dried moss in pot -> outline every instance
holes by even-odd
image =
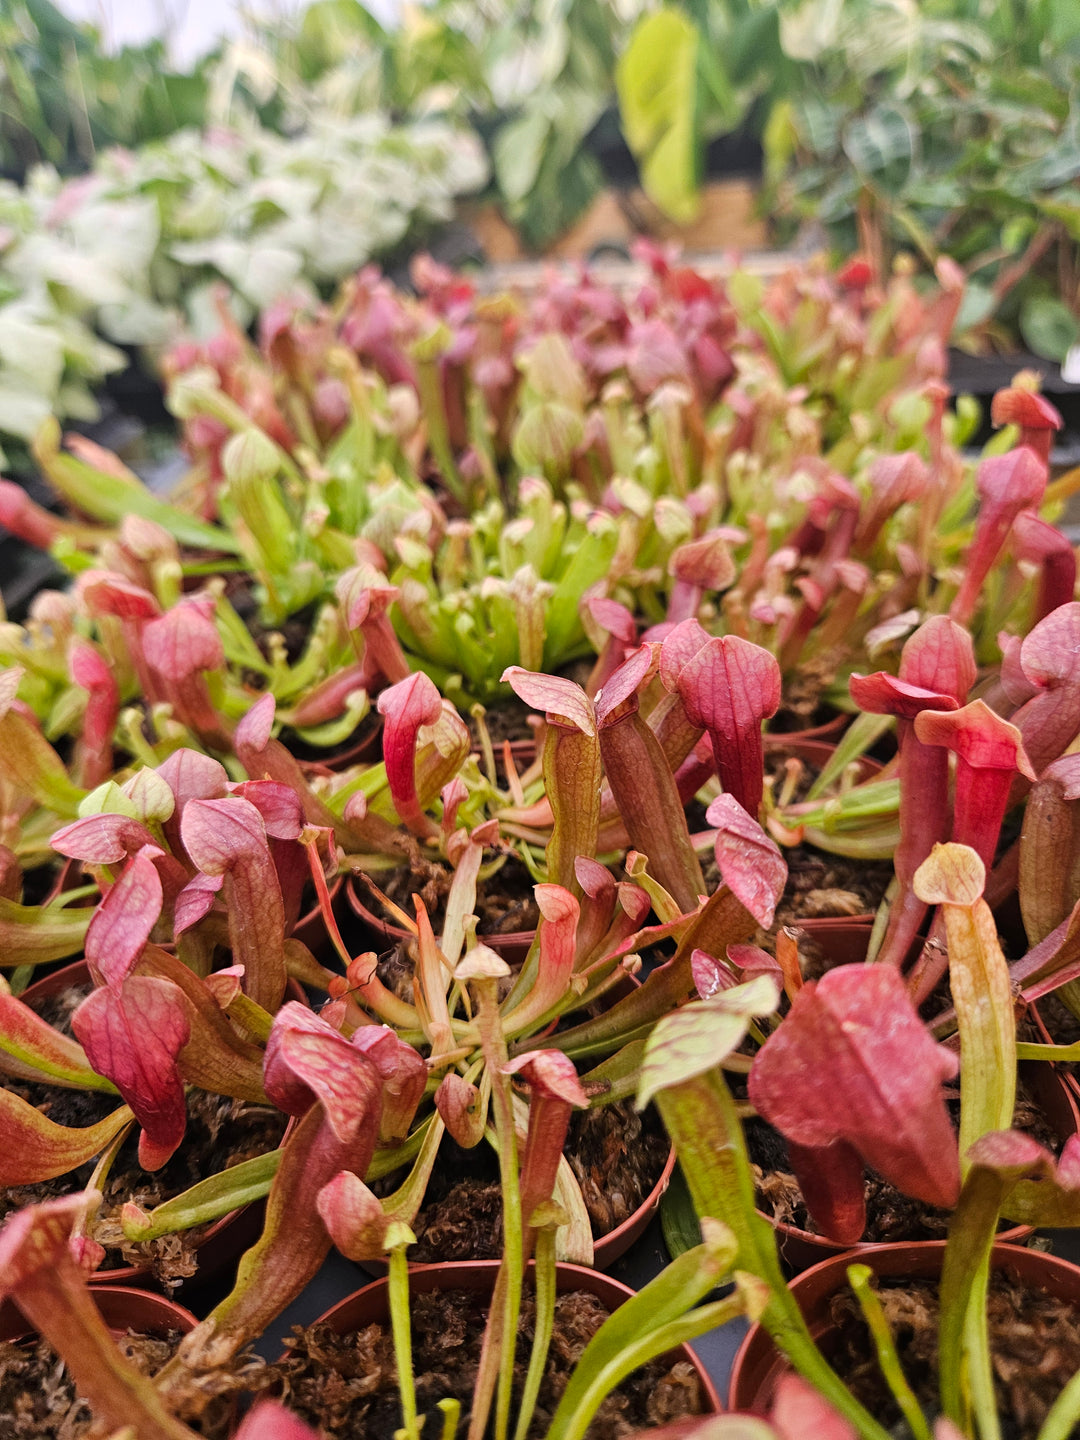
[[[670,1152],[670,1143],[652,1106],[640,1115],[627,1101],[573,1113],[564,1151],[582,1192],[595,1240],[602,1238],[630,1218],[643,1204],[659,1181]],[[496,1156],[486,1142],[466,1151],[445,1135],[422,1207],[412,1224],[418,1242],[408,1252],[411,1263],[497,1259],[502,1255],[502,1201]],[[377,1194],[390,1194],[405,1176],[401,1170],[372,1186]]]
[[[0,1342],[0,1432],[5,1440],[81,1440],[90,1433],[94,1418],[87,1403],[77,1395],[72,1378],[52,1347],[42,1337],[24,1340]],[[176,1408],[176,1414],[207,1440],[226,1440],[235,1419],[231,1391],[252,1387],[263,1369],[261,1361],[239,1356],[227,1373],[193,1378],[191,1391]],[[121,1352],[143,1375],[152,1376],[173,1356],[183,1336],[179,1329],[163,1334],[142,1334],[131,1330],[116,1339]]]
[[[101,1273],[130,1266],[145,1267],[165,1288],[173,1288],[198,1271],[197,1247],[210,1226],[205,1225],[145,1242],[129,1242],[120,1227],[120,1210],[130,1200],[147,1210],[183,1192],[207,1176],[277,1147],[284,1134],[289,1118],[271,1107],[253,1105],[192,1088],[187,1092],[188,1124],[184,1141],[166,1165],[152,1173],[142,1170],[137,1161],[137,1130],[133,1130],[121,1148],[104,1187],[104,1199],[90,1233],[107,1250]],[[11,1080],[6,1085],[57,1123],[73,1126],[91,1125],[116,1109],[117,1097]],[[26,1205],[84,1189],[94,1169],[93,1161],[65,1175],[43,1183],[0,1190],[0,1220]]]
[[[994,1380],[1003,1440],[1034,1440],[1054,1400],[1080,1367],[1080,1314],[1071,1302],[1025,1286],[1003,1273],[991,1274],[987,1310]],[[933,1281],[882,1281],[876,1288],[898,1351],[902,1369],[925,1412],[934,1414],[938,1403],[938,1285]],[[839,1328],[839,1345],[829,1359],[858,1399],[886,1425],[897,1424],[901,1415],[879,1369],[876,1354],[855,1296],[845,1287],[830,1302],[831,1320]]]
[[[506,858],[495,873],[478,882],[476,900],[479,936],[508,934],[536,928],[540,918],[534,895],[535,881],[522,861],[512,856]],[[408,867],[401,867],[387,874],[380,886],[391,900],[408,913],[412,913],[411,895],[418,892],[427,907],[435,933],[440,933],[453,874],[447,867],[432,864],[421,871]],[[369,908],[379,915],[380,908],[376,900]]]
[[[809,1216],[798,1183],[789,1168],[786,1142],[780,1133],[760,1119],[752,1119],[745,1124],[747,1146],[755,1177],[755,1196],[758,1207],[778,1223],[791,1225],[810,1234],[818,1234]],[[873,1171],[867,1170],[864,1179],[867,1220],[861,1243],[888,1243],[945,1239],[951,1213],[908,1197]],[[1059,1155],[1064,1141],[1033,1097],[1019,1083],[1012,1127],[1032,1136],[1054,1155]],[[948,1107],[955,1127],[959,1125],[959,1100],[951,1100]],[[1004,1231],[1015,1228],[1015,1223],[1001,1218],[997,1229]]]
[[[337,1440],[392,1440],[402,1423],[390,1326],[374,1325],[338,1336],[327,1324],[294,1331],[288,1358],[270,1369],[282,1377],[284,1401],[290,1409]],[[459,1434],[466,1429],[487,1311],[487,1298],[469,1290],[414,1295],[411,1305],[413,1359],[419,1414],[428,1416],[426,1429],[437,1433],[443,1419],[435,1407],[440,1398],[457,1398],[463,1403]],[[637,1371],[605,1400],[587,1432],[587,1440],[618,1440],[638,1429],[708,1412],[698,1376],[688,1362],[659,1359]],[[595,1295],[577,1291],[561,1294],[556,1301],[554,1333],[529,1440],[540,1440],[550,1423],[575,1361],[609,1312]],[[530,1295],[523,1296],[515,1378],[518,1388],[523,1384],[533,1337],[534,1304]]]

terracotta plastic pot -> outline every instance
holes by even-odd
[[[854,713],[839,712],[829,720],[819,725],[791,731],[767,730],[764,736],[766,743],[786,743],[808,741],[820,741],[836,743],[854,718]]]
[[[413,937],[408,930],[378,916],[367,907],[361,897],[356,876],[348,876],[345,885],[345,896],[352,913],[369,931],[374,942],[371,948],[378,950],[387,949]],[[478,938],[510,965],[523,963],[535,938],[535,929],[499,934],[480,934]]]
[[[1038,1031],[1039,1043],[1051,1045],[1060,1043],[1053,1038],[1039,1010],[1038,1002],[1029,1004],[1027,1013],[1032,1019]],[[1067,1063],[1061,1066],[1061,1073],[1072,1095],[1080,1099],[1080,1081],[1075,1064]]]
[[[120,1338],[129,1330],[148,1335],[162,1335],[177,1330],[187,1335],[199,1323],[191,1312],[175,1302],[155,1293],[135,1289],[101,1288],[91,1291],[94,1302],[113,1335]],[[14,1303],[9,1301],[0,1306],[0,1341],[19,1341],[30,1337],[35,1333]]]
[[[439,1265],[410,1267],[410,1289],[412,1293],[431,1293],[438,1290],[461,1290],[491,1293],[499,1266],[498,1260],[467,1262],[449,1262]],[[388,1281],[383,1278],[374,1281],[332,1307],[315,1323],[328,1325],[336,1334],[344,1334],[372,1324],[389,1324]],[[636,1293],[622,1283],[584,1267],[560,1263],[557,1267],[557,1292],[584,1291],[596,1296],[611,1313]],[[673,1358],[689,1362],[697,1373],[708,1409],[705,1413],[721,1413],[723,1404],[704,1366],[689,1346],[683,1345],[671,1352]]]
[[[1053,1066],[1040,1062],[1021,1063],[1019,1072],[1027,1089],[1044,1113],[1061,1144],[1080,1130],[1080,1110],[1073,1092]],[[841,1253],[858,1254],[860,1259],[889,1246],[876,1242],[848,1246],[784,1222],[778,1222],[760,1211],[774,1228],[781,1257],[790,1269],[797,1273],[817,1265],[826,1258]],[[1034,1227],[1026,1225],[1011,1225],[997,1234],[998,1244],[1021,1245],[1034,1231]],[[929,1244],[938,1242],[918,1241],[911,1244]]]
[[[299,917],[291,932],[290,938],[300,941],[312,952],[316,959],[322,960],[333,948],[321,908],[317,902]],[[337,875],[328,885],[331,907],[335,911],[341,900],[345,879],[344,875]]]
[[[298,762],[306,774],[337,773],[363,761],[376,763],[380,755],[383,717],[374,711],[361,722],[361,727],[367,732],[359,738],[341,748],[330,750],[325,753],[315,752],[313,747],[304,746],[308,758],[298,758]]]
[[[931,1241],[907,1245],[891,1244],[833,1256],[801,1274],[790,1286],[815,1341],[829,1359],[837,1344],[837,1332],[829,1313],[830,1299],[846,1285],[846,1267],[855,1260],[869,1266],[879,1278],[920,1280],[940,1278],[945,1241]],[[752,1326],[736,1356],[730,1380],[729,1403],[731,1410],[767,1414],[778,1379],[792,1368],[761,1324]],[[996,1243],[992,1253],[992,1267],[1033,1289],[1039,1289],[1075,1305],[1080,1304],[1080,1268],[1062,1259],[1031,1249]]]
[[[184,1290],[193,1290],[213,1279],[255,1241],[261,1231],[265,1201],[255,1201],[228,1213],[210,1224],[195,1247],[199,1257],[199,1270],[181,1283]],[[30,1005],[53,997],[68,987],[88,984],[89,972],[86,961],[77,961],[33,983],[20,997]],[[126,1265],[92,1273],[88,1284],[94,1289],[128,1287],[141,1283],[153,1283],[148,1276],[149,1265]],[[290,979],[289,998],[307,1004],[302,987]]]
[[[836,745],[823,739],[813,738],[808,731],[805,735],[764,734],[765,752],[787,749],[807,765],[818,771],[822,770],[835,753]],[[810,917],[799,921],[799,927],[815,936],[832,928],[874,920],[873,911],[853,916]],[[880,773],[883,767],[879,761],[865,755],[858,758],[858,781],[866,781]]]
[[[615,1229],[594,1241],[594,1253],[593,1268],[599,1271],[607,1270],[618,1260],[643,1233],[656,1213],[670,1183],[676,1161],[676,1155],[673,1147],[659,1178],[638,1209]]]

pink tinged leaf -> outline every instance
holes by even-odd
[[[991,421],[994,426],[1014,425],[1020,428],[1020,445],[1031,447],[1048,465],[1055,432],[1063,427],[1063,419],[1058,410],[1042,395],[1022,387],[1011,386],[997,392],[993,398],[991,409]]]
[[[281,1054],[281,1042],[284,1035],[291,1030],[305,1030],[316,1036],[322,1035],[330,1028],[322,1017],[299,1003],[290,1001],[281,1008],[274,1020],[264,1057],[264,1083],[267,1095],[278,1108],[293,1116],[302,1116],[315,1102],[315,1093],[305,1080],[301,1079]]]
[[[143,823],[131,816],[103,813],[79,819],[53,833],[49,842],[61,855],[93,865],[116,865],[145,847],[156,847],[154,836]]]
[[[540,884],[533,888],[541,919],[538,929],[539,961],[535,983],[518,1006],[503,1018],[507,1036],[523,1033],[554,1005],[566,996],[574,965],[577,929],[580,913],[578,902],[568,890],[556,884]]]
[[[677,687],[690,721],[708,730],[721,783],[751,816],[759,812],[763,791],[763,750],[761,736],[761,722],[775,713],[780,704],[781,684],[779,664],[770,652],[736,636],[714,638],[686,663],[678,675]]]
[[[732,944],[727,947],[726,956],[740,970],[738,983],[748,982],[758,975],[764,974],[773,979],[779,988],[784,988],[784,970],[777,958],[759,947],[751,944]]]
[[[929,473],[925,464],[917,454],[909,451],[896,455],[879,456],[870,467],[869,480],[871,493],[856,530],[853,546],[857,553],[865,554],[873,547],[885,523],[894,515],[901,505],[916,499],[924,493],[929,482]]]
[[[480,1092],[476,1086],[468,1083],[456,1072],[448,1071],[435,1093],[434,1103],[448,1133],[464,1149],[474,1148],[483,1137],[487,1113],[482,1105]]]
[[[229,1005],[239,997],[242,991],[243,966],[235,965],[213,973],[205,978],[203,982],[222,1010],[227,1010]]]
[[[18,688],[25,672],[20,666],[10,666],[0,671],[0,779],[18,795],[33,800],[61,815],[75,815],[84,793],[70,781],[64,761],[45,738],[31,709],[17,698]]]
[[[349,631],[359,629],[363,636],[366,660],[370,657],[374,667],[391,684],[406,680],[410,673],[410,666],[394,631],[387,613],[390,606],[400,595],[398,588],[387,583],[384,576],[372,566],[363,564],[342,576],[337,585],[336,593],[345,615]]]
[[[637,629],[636,622],[630,610],[619,602],[601,595],[586,598],[583,603],[594,623],[608,635],[624,645],[633,646],[637,637]]]
[[[323,1024],[321,1034],[285,1029],[277,1059],[286,1071],[295,1066],[322,1104],[309,1108],[281,1147],[281,1160],[267,1200],[266,1217],[261,1236],[240,1260],[240,1283],[183,1344],[181,1360],[201,1369],[221,1365],[249,1339],[257,1336],[314,1277],[330,1249],[330,1238],[317,1209],[319,1191],[343,1170],[365,1174],[375,1150],[378,1131],[380,1079],[371,1062],[331,1028]],[[282,1015],[304,1007],[285,1006]]]
[[[219,800],[191,800],[185,808],[181,822],[181,836],[186,851],[205,874],[224,877],[224,889],[234,961],[245,966],[245,993],[272,1014],[279,1007],[287,979],[284,949],[285,916],[283,899],[261,815],[252,803],[237,796]]]
[[[537,1050],[518,1057],[503,1067],[505,1073],[523,1078],[530,1086],[529,1122],[521,1168],[521,1213],[527,1227],[538,1206],[552,1198],[572,1110],[588,1108],[588,1098],[581,1086],[573,1061],[560,1051]]]
[[[789,1373],[783,1375],[778,1382],[772,1406],[771,1420],[779,1440],[857,1440],[855,1431],[802,1376]],[[266,1440],[278,1440],[273,1436],[268,1436]]]
[[[425,1091],[428,1075],[427,1065],[417,1050],[399,1038],[393,1028],[382,1026],[366,1026],[356,1031],[352,1038],[352,1044],[372,1061],[383,1081],[381,1137],[393,1145],[404,1141]]]
[[[468,790],[460,776],[456,776],[441,792],[440,799],[443,807],[442,828],[443,835],[447,839],[454,833],[456,826],[456,820],[458,807],[468,797]]]
[[[118,989],[124,982],[142,953],[160,916],[163,899],[162,882],[152,858],[157,848],[148,846],[129,860],[122,874],[97,908],[86,937],[86,957],[93,970],[101,974],[112,989]]]
[[[68,1174],[97,1155],[133,1117],[127,1106],[122,1106],[95,1125],[83,1127],[65,1127],[50,1120],[40,1111],[6,1087],[0,1087],[0,1186],[6,1187],[41,1183]],[[0,1267],[0,1286],[5,1272]]]
[[[716,591],[728,588],[735,580],[736,570],[725,536],[712,531],[698,539],[687,542],[674,550],[668,563],[668,572],[675,580],[668,608],[668,620],[680,622],[695,616],[705,591]]]
[[[797,1144],[816,1148],[846,1140],[866,1162],[907,1195],[942,1207],[954,1204],[959,1193],[960,1175],[956,1141],[940,1086],[957,1073],[957,1056],[931,1040],[912,1003],[900,974],[892,966],[842,966],[803,986],[784,1021],[756,1056],[748,1083],[751,1103],[768,1122]]]
[[[706,813],[707,823],[716,827],[715,856],[722,880],[764,929],[771,927],[777,905],[787,880],[787,866],[778,847],[730,793],[724,793],[711,803]]]
[[[511,666],[502,673],[501,680],[509,685],[525,704],[545,714],[549,723],[576,728],[586,735],[596,735],[596,716],[593,702],[576,683],[565,678],[528,671],[518,666]]]
[[[249,801],[261,815],[268,836],[283,840],[298,840],[304,823],[303,809],[295,792],[286,785],[273,781],[248,781],[230,786],[230,794]]]
[[[78,1193],[51,1200],[15,1211],[0,1231],[0,1302],[15,1294],[44,1269],[55,1269],[64,1263],[72,1230],[85,1212],[87,1195]]]
[[[64,522],[31,499],[23,486],[5,479],[0,479],[0,524],[13,535],[30,545],[42,550],[49,550],[54,542],[64,533]]]
[[[659,646],[644,643],[622,664],[596,698],[596,713],[601,727],[614,723],[623,711],[623,707],[633,700],[636,707],[637,696],[657,671],[659,666]]]
[[[723,990],[734,988],[739,982],[732,968],[700,948],[695,948],[691,955],[691,971],[695,988],[699,997],[705,1001]],[[728,946],[728,957],[734,966],[739,963],[732,951],[757,951],[757,946]],[[779,966],[776,970],[779,984]]]
[[[112,772],[112,737],[119,711],[119,691],[111,669],[99,652],[85,640],[74,639],[68,651],[69,674],[74,684],[87,691],[88,697],[79,745],[80,750],[79,773],[80,784],[91,790],[106,780]]]
[[[235,1440],[318,1440],[316,1433],[294,1414],[275,1401],[261,1401],[248,1412],[236,1433]]]
[[[694,617],[672,626],[664,636],[661,645],[660,672],[662,682],[667,690],[675,692],[679,675],[687,663],[702,649],[707,645],[711,637]]]
[[[86,1286],[73,1254],[84,1242],[80,1236],[69,1249],[72,1230],[80,1224],[88,1206],[101,1198],[96,1192],[85,1192],[26,1208],[10,1221],[0,1234],[0,1299],[10,1293],[30,1323],[63,1357],[80,1395],[88,1402],[104,1431],[130,1430],[145,1440],[190,1440],[191,1431],[168,1412],[154,1386],[122,1357]]]
[[[155,771],[167,783],[175,798],[174,816],[181,814],[188,801],[194,799],[221,799],[227,794],[228,774],[222,764],[201,752],[186,748],[175,750]]]
[[[1080,602],[1073,601],[1058,608],[1033,628],[1020,645],[1020,665],[1027,681],[1041,692],[1026,702],[1012,718],[1020,730],[1033,765],[1038,774],[1063,752],[1080,729]]]
[[[891,714],[903,719],[913,719],[924,710],[951,710],[957,708],[957,701],[950,695],[921,688],[884,672],[877,672],[867,675],[853,673],[849,679],[849,691],[859,710],[874,714]]]
[[[104,570],[90,569],[78,576],[75,583],[75,595],[92,616],[98,617],[108,615],[125,621],[150,621],[161,614],[160,608],[152,593],[132,583],[119,574]]]
[[[213,620],[214,602],[210,596],[200,596],[178,602],[163,615],[148,622],[142,634],[144,652],[149,663],[166,681],[177,682],[199,673],[220,668],[225,659],[223,643]]]
[[[81,1271],[88,1276],[93,1274],[100,1268],[106,1257],[106,1248],[84,1235],[72,1235],[69,1241],[69,1254]]]
[[[899,672],[900,680],[921,688],[951,696],[958,705],[963,704],[976,679],[977,671],[972,639],[967,629],[946,616],[938,615],[926,620],[906,641],[902,651]]]
[[[210,911],[224,884],[224,877],[199,874],[195,876],[177,896],[174,908],[174,934],[177,938],[202,920]]]
[[[95,1069],[113,1081],[134,1113],[142,1129],[139,1145],[139,1161],[144,1169],[152,1171],[162,1167],[183,1140],[187,1117],[184,1087],[176,1059],[190,1038],[190,1026],[180,993],[171,982],[143,974],[127,977],[120,989],[103,988],[93,991],[72,1015],[72,1027]]]
[[[83,1089],[108,1089],[107,1083],[93,1072],[85,1054],[71,1038],[53,1028],[22,1000],[0,985],[0,1073],[22,1078],[39,1080],[47,1076],[53,1084]]]
[[[414,1002],[434,1055],[439,1055],[453,1048],[453,1035],[446,995],[449,961],[445,959],[436,942],[425,904],[419,895],[413,894],[413,902],[417,926],[417,960],[414,972]],[[478,859],[478,852],[471,849],[471,858],[475,864]],[[460,945],[455,937],[454,945],[460,952]],[[462,928],[459,932],[463,943],[464,933]],[[454,874],[456,881],[460,870]]]
[[[981,499],[974,538],[967,552],[964,578],[950,609],[950,617],[962,624],[968,623],[975,611],[983,583],[1006,541],[1016,516],[1023,510],[1038,506],[1046,489],[1047,464],[1027,445],[1000,456],[993,456],[981,461],[976,477],[976,487]]]
[[[422,726],[435,724],[442,712],[442,702],[438,690],[426,674],[419,672],[381,692],[378,701],[378,710],[384,717],[383,751],[391,797],[400,820],[419,838],[437,838],[438,828],[423,812],[417,795],[416,764],[417,739]]]
[[[953,828],[953,841],[973,847],[989,869],[992,865],[1013,780],[1017,773],[1032,781],[1037,778],[1024,749],[1019,730],[989,709],[981,699],[950,713],[925,711],[914,720],[915,734],[922,744],[943,746],[957,754]]]
[[[1076,551],[1059,529],[1032,512],[1026,511],[1017,516],[1013,529],[1013,548],[1018,559],[1039,566],[1039,586],[1033,613],[1033,622],[1037,623],[1062,605],[1071,601],[1075,592],[1077,574]]]
[[[355,1143],[367,1126],[374,1124],[372,1144],[378,1131],[378,1104],[376,1099],[373,1113],[371,1095],[381,1092],[381,1082],[375,1065],[363,1052],[298,1002],[289,1002],[277,1013],[267,1047],[264,1074],[265,1089],[273,1102],[290,1114],[304,1114],[313,1099],[321,1103],[329,1126],[339,1142],[346,1145]],[[304,1092],[312,1098],[304,1104]]]
[[[355,1173],[341,1170],[319,1193],[315,1204],[335,1246],[347,1258],[356,1262],[384,1259],[384,1244],[389,1218],[380,1201]]]
[[[276,706],[274,695],[267,693],[254,703],[237,725],[236,734],[237,743],[249,747],[254,753],[262,750],[272,737]]]
[[[581,968],[597,948],[607,933],[614,916],[617,893],[615,880],[608,869],[590,857],[579,855],[574,860],[574,875],[581,892],[580,915],[576,939],[575,968]]]
[[[821,1233],[844,1245],[855,1245],[860,1240],[866,1225],[864,1166],[859,1153],[843,1139],[821,1147],[803,1146],[788,1140],[788,1158],[809,1212]]]
[[[1024,673],[1021,662],[1022,637],[1003,633],[998,634],[998,643],[1003,655],[999,672],[999,681],[1006,698],[1012,706],[1019,707],[1034,696],[1040,693],[1040,687],[1028,679]]]

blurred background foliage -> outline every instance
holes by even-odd
[[[243,324],[281,293],[323,293],[370,258],[394,264],[459,220],[461,196],[494,202],[528,252],[542,253],[577,221],[605,187],[638,185],[675,222],[692,222],[718,156],[753,170],[773,243],[828,244],[838,256],[861,252],[882,276],[903,251],[928,273],[944,254],[962,264],[970,282],[954,341],[974,351],[1023,345],[1056,361],[1080,340],[1080,5],[1050,0],[430,0],[383,23],[358,0],[320,0],[275,23],[258,20],[187,67],[172,67],[164,38],[109,53],[93,27],[72,23],[47,0],[0,0],[0,260],[0,432],[29,434],[44,406],[76,417],[93,412],[92,386],[121,359],[112,346],[153,346],[213,322],[212,285],[226,281]]]

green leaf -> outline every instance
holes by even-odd
[[[532,190],[539,174],[545,146],[550,130],[550,121],[540,108],[536,107],[500,128],[493,144],[493,159],[496,181],[505,199],[512,204],[522,201]]]
[[[1047,296],[1034,296],[1027,299],[1021,309],[1019,320],[1020,333],[1029,348],[1044,359],[1061,362],[1070,348],[1080,340],[1080,321],[1060,299]]]
[[[673,1259],[701,1244],[701,1228],[689,1189],[680,1167],[676,1165],[668,1188],[662,1200],[660,1215],[662,1232],[666,1248]]]
[[[775,981],[765,974],[746,983],[723,991],[708,1000],[688,1005],[659,1021],[647,1042],[637,1102],[640,1109],[658,1092],[711,1070],[740,1045],[748,1030],[752,1017],[772,1014],[778,1004],[779,992]]]
[[[685,223],[695,218],[698,208],[698,143],[695,116],[697,102],[699,34],[695,25],[679,10],[667,6],[641,21],[617,67],[616,84],[626,140],[641,163],[642,182],[647,193],[671,218]]]
[[[130,1240],[143,1241],[178,1232],[217,1219],[233,1210],[267,1196],[283,1155],[279,1148],[241,1162],[205,1179],[179,1195],[136,1217],[125,1207],[122,1223],[125,1234]]]
[[[676,1259],[643,1289],[623,1303],[603,1324],[586,1347],[561,1398],[556,1415],[549,1430],[549,1440],[562,1440],[585,1432],[577,1427],[575,1414],[589,1403],[589,1396],[598,1383],[641,1338],[684,1315],[704,1297],[732,1267],[736,1252],[735,1237],[718,1221],[707,1222],[710,1240]]]

